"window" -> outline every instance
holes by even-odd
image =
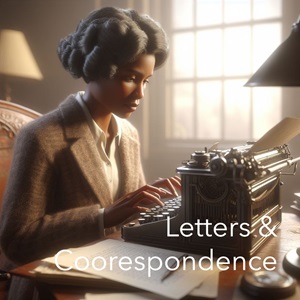
[[[168,109],[165,110],[165,138],[169,141],[181,141],[202,140],[206,143],[219,141],[236,142],[251,140],[256,140],[281,119],[281,88],[254,88],[244,87],[245,83],[255,71],[259,67],[281,42],[282,24],[282,0],[173,0],[168,2],[168,11],[171,15],[169,22],[165,27],[170,40],[171,52],[166,68],[166,96]]]

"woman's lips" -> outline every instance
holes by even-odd
[[[133,112],[134,111],[136,110],[139,104],[139,102],[134,102],[130,103],[126,103],[125,106],[129,108],[129,110]]]

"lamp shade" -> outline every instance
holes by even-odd
[[[35,60],[32,54],[28,44],[23,33],[19,31],[4,29],[6,30],[0,30],[0,74],[19,77],[41,80],[43,77]]]
[[[244,86],[251,86],[249,87],[258,86],[300,86],[300,17],[298,20],[293,26],[292,31],[290,35],[271,55],[253,75],[247,82]]]

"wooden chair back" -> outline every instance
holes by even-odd
[[[12,157],[14,141],[16,135],[22,126],[37,118],[42,115],[26,107],[11,102],[0,100],[0,208],[2,205],[2,199],[10,168]]]

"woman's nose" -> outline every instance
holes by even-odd
[[[145,87],[144,83],[142,83],[138,85],[135,92],[137,97],[139,98],[137,99],[142,99],[144,97],[144,93]]]

